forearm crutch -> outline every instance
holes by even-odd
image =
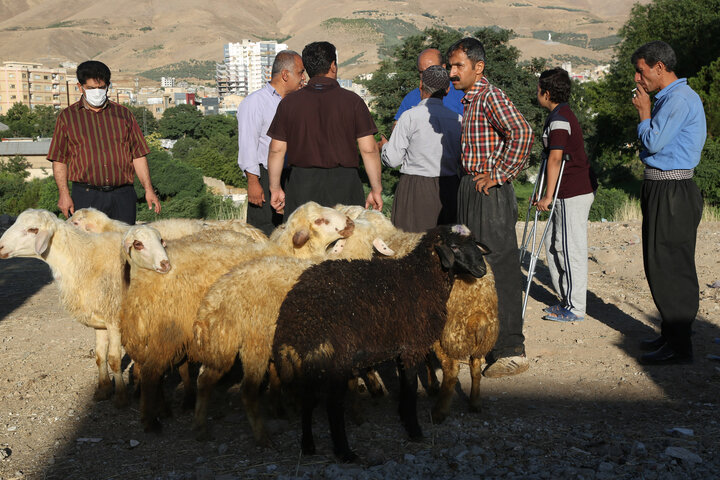
[[[537,208],[537,203],[545,185],[547,166],[547,157],[544,157],[540,169],[533,193],[529,200],[529,204],[520,252],[520,263],[523,263],[528,244],[532,241],[532,246],[530,250],[530,260],[527,271],[527,278],[522,310],[522,318],[524,319],[531,286],[538,257],[541,249],[544,244],[551,225],[565,164],[568,159],[568,155],[564,154],[562,159],[558,177],[553,194],[553,198],[546,225],[539,244],[536,241],[537,228],[540,212]],[[530,233],[526,236],[530,213],[533,207],[535,208],[533,224]]]

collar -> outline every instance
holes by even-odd
[[[464,103],[469,103],[479,94],[485,90],[490,86],[489,82],[484,75],[480,79],[476,81],[468,92],[464,96],[461,101]]]
[[[282,98],[282,97],[272,85],[270,82],[267,82],[264,88],[265,89],[271,94],[269,95],[276,96]]]
[[[84,95],[85,94],[83,94],[78,102],[79,106],[78,108],[82,108],[93,112],[95,111],[91,109],[86,105],[86,101]],[[110,99],[108,97],[105,103],[101,108],[100,106],[100,111],[102,111],[110,107],[111,103],[112,103]]]
[[[679,87],[679,86],[687,84],[687,78],[680,78],[671,83],[661,90],[655,95],[655,100],[660,99],[669,94],[673,90]]]
[[[442,105],[444,100],[433,97],[429,97],[420,101],[418,105],[434,104],[438,104]]]
[[[336,80],[329,77],[321,76],[316,76],[311,78],[310,78],[305,88],[309,89],[309,91],[327,91],[339,87],[339,83]]]

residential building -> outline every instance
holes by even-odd
[[[161,77],[161,87],[165,88],[168,87],[175,87],[175,77],[163,77],[165,76]]]
[[[70,72],[65,68],[52,68],[46,67],[39,63],[35,63],[11,61],[4,61],[0,67],[0,114],[4,114],[16,103],[21,103],[31,108],[40,105],[52,106],[58,109],[63,108],[77,101],[81,94],[73,89],[76,83],[74,72]]]
[[[245,39],[240,42],[224,44],[224,62],[216,66],[216,78],[219,97],[233,94],[245,96],[261,88],[271,77],[272,64],[277,53],[286,49],[288,45],[275,42],[255,42]]]
[[[12,157],[18,156],[22,156],[30,163],[28,180],[35,178],[44,178],[52,175],[52,164],[47,160],[51,139],[47,138],[35,140],[30,138],[12,138],[0,140],[0,160],[5,161]]]

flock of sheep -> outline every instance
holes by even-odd
[[[354,206],[323,207],[311,202],[300,207],[268,237],[245,222],[174,219],[132,226],[111,219],[95,209],[80,209],[66,222],[45,210],[25,210],[0,239],[0,258],[31,257],[46,261],[59,288],[61,303],[76,320],[96,330],[97,401],[113,397],[119,407],[130,402],[121,365],[124,351],[132,359],[140,393],[141,422],[146,431],[159,431],[169,408],[163,397],[162,378],[169,369],[176,368],[184,381],[184,406],[195,409],[193,427],[199,439],[208,438],[208,410],[213,387],[238,358],[242,365],[241,397],[256,442],[265,446],[269,441],[260,407],[262,394],[279,410],[287,397],[302,404],[302,449],[305,454],[315,453],[311,424],[318,393],[324,391],[335,454],[344,462],[356,459],[345,434],[344,407],[346,392],[356,390],[361,374],[372,393],[383,392],[374,365],[396,360],[400,382],[400,418],[411,439],[422,436],[416,413],[417,367],[432,348],[442,367],[442,384],[428,367],[429,389],[439,393],[431,418],[438,424],[448,415],[461,361],[469,361],[472,382],[469,408],[478,412],[482,362],[498,336],[497,305],[493,275],[483,258],[488,250],[474,241],[468,229],[462,225],[438,227],[424,234],[408,233],[395,228],[381,213]],[[198,379],[192,379],[190,364],[201,364]]]

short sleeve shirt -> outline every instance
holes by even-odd
[[[63,110],[58,117],[48,155],[47,160],[68,164],[68,180],[101,186],[110,185],[115,186],[133,183],[135,174],[133,160],[149,154],[149,149],[138,124],[130,110],[109,100],[100,111],[96,112],[84,106],[81,100]]]
[[[582,130],[576,117],[567,103],[560,103],[549,115],[545,123],[542,139],[545,152],[548,153],[552,150],[562,150],[564,155],[567,155],[558,193],[558,198],[569,198],[580,195],[590,193],[597,188],[596,180],[592,171],[585,151]]]
[[[336,80],[326,77],[313,77],[304,88],[285,96],[278,106],[277,111],[267,133],[273,139],[287,142],[286,162],[289,166],[332,168],[340,166],[355,168],[360,164],[356,139],[377,133],[377,129],[365,102],[355,93],[340,87]]]

